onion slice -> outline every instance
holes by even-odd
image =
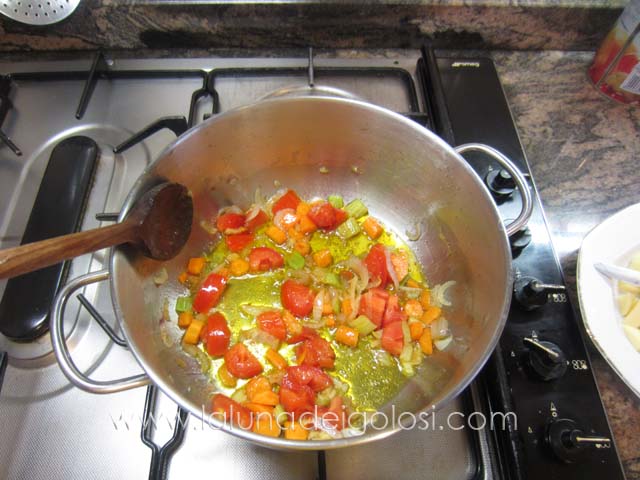
[[[324,297],[325,293],[324,289],[321,289],[316,296],[313,302],[312,318],[314,322],[320,322],[321,320],[324,304]]]
[[[386,264],[387,269],[390,277],[393,283],[395,288],[398,289],[399,285],[399,282],[394,268],[391,259],[391,255],[388,249],[385,247],[384,249]]]

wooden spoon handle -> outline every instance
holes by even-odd
[[[12,248],[0,250],[0,278],[8,278],[16,276],[46,267],[77,256],[111,246],[133,241],[137,239],[135,222],[129,220],[115,225],[57,237]]]

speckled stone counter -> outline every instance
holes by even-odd
[[[451,48],[538,49],[592,50],[599,43],[621,11],[620,0],[586,0],[572,2],[565,0],[463,0],[372,2],[290,2],[270,4],[156,1],[137,2],[114,0],[82,0],[71,16],[57,24],[46,26],[29,26],[0,16],[0,51],[58,50],[197,48],[280,48],[313,46],[317,48],[417,48],[427,39],[433,40],[436,45]],[[39,3],[33,2],[31,10],[34,15]]]
[[[612,214],[640,200],[640,108],[618,104],[601,95],[589,83],[585,73],[593,54],[557,52],[533,53],[493,53],[546,212],[555,247],[561,259],[574,307],[578,307],[575,285],[576,260],[582,239],[593,227]],[[640,479],[640,401],[612,370],[591,345],[593,367],[628,479]]]

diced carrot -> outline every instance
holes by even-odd
[[[329,249],[323,249],[313,254],[313,259],[316,264],[320,267],[326,267],[330,265],[333,259],[331,253]]]
[[[304,215],[300,217],[300,218],[298,226],[300,232],[304,234],[311,233],[317,230],[317,226],[315,224],[308,216],[309,215]]]
[[[352,303],[350,299],[346,298],[342,300],[341,305],[341,313],[344,313],[346,317],[348,317],[352,314],[353,310]]]
[[[178,317],[178,326],[181,328],[187,328],[192,322],[194,318],[192,312],[188,311],[184,311],[186,312],[181,312]]]
[[[431,305],[430,304],[430,292],[428,289],[424,289],[421,294],[419,299],[423,309],[427,310]]]
[[[408,273],[409,269],[409,265],[408,256],[402,249],[399,253],[391,253],[390,257],[392,265],[398,279],[399,280],[403,279]]]
[[[418,340],[422,336],[424,329],[424,324],[418,321],[413,321],[409,323],[410,335],[412,340]]]
[[[223,386],[227,388],[235,388],[237,384],[237,378],[230,374],[224,362],[218,370],[218,376]]]
[[[286,233],[276,226],[271,224],[266,230],[266,235],[277,244],[283,244],[286,240]]]
[[[263,405],[267,405],[274,406],[279,403],[279,395],[270,390],[266,390],[255,393],[251,399],[253,403],[257,403]]]
[[[404,308],[404,312],[410,317],[420,318],[423,315],[424,311],[420,302],[416,300],[410,299],[405,304]]]
[[[359,333],[356,329],[343,325],[342,325],[337,328],[335,335],[335,339],[339,342],[351,347],[357,346],[358,341]]]
[[[204,267],[205,263],[205,259],[202,257],[195,257],[189,259],[187,269],[188,273],[192,275],[199,275],[202,271]]]
[[[309,254],[311,248],[310,247],[309,241],[303,238],[298,240],[297,240],[294,245],[294,249],[299,253],[304,256],[308,254]]]
[[[296,208],[296,213],[298,217],[306,216],[309,212],[310,211],[310,207],[308,203],[304,202],[300,202]]]
[[[230,276],[230,271],[227,267],[223,267],[219,269],[218,269],[216,273],[221,276],[227,278]]]
[[[420,288],[420,284],[412,278],[409,278],[406,283],[406,286],[412,288]]]
[[[194,319],[190,324],[185,333],[183,340],[184,343],[193,345],[197,344],[200,338],[200,334],[206,322],[196,319]]]
[[[294,337],[298,335],[302,332],[303,328],[302,324],[292,313],[287,310],[284,310],[282,316],[284,322],[289,336]]]
[[[273,414],[273,407],[266,405],[260,404],[253,402],[242,402],[242,406],[248,409],[257,414]]]
[[[245,387],[248,399],[253,402],[256,394],[263,391],[271,391],[271,385],[267,379],[263,376],[255,377],[248,382]]]
[[[419,343],[421,347],[422,352],[427,355],[431,355],[433,352],[433,348],[432,337],[430,328],[425,328],[422,334],[419,339]]]
[[[272,348],[268,348],[265,354],[265,358],[275,367],[278,369],[283,370],[287,368],[288,364],[285,358]]]
[[[262,414],[258,415],[253,425],[253,432],[264,435],[274,437],[278,437],[280,434],[280,427],[278,423],[274,417]]]
[[[188,273],[185,271],[179,275],[178,279],[180,283],[186,283],[188,279]]]
[[[438,307],[432,306],[427,309],[424,313],[421,318],[422,322],[426,325],[429,325],[441,315],[441,309]]]
[[[285,438],[291,440],[305,440],[308,438],[309,432],[307,428],[306,428],[297,421],[293,422],[285,422]]]
[[[238,259],[232,261],[230,265],[230,269],[231,273],[235,276],[239,276],[243,275],[249,271],[249,263],[242,259],[238,258]]]
[[[324,317],[325,321],[325,325],[330,328],[334,327],[335,325],[335,315],[331,314]]]
[[[304,234],[299,231],[294,227],[290,227],[289,229],[288,227],[287,233],[288,237],[294,240],[298,240],[304,238]]]
[[[333,313],[333,308],[331,298],[329,294],[325,291],[324,297],[323,300],[323,305],[322,314],[324,315],[328,315]]]
[[[380,237],[383,232],[383,228],[373,217],[369,216],[365,220],[362,225],[363,228],[369,237],[374,240]]]

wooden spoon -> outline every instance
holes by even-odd
[[[189,237],[193,215],[193,202],[186,187],[175,183],[163,183],[149,190],[139,199],[127,215],[124,221],[115,225],[57,237],[12,248],[0,250],[0,278],[9,278],[43,268],[77,256],[111,246],[127,243],[135,245],[148,257],[159,260],[168,260],[177,255]]]

